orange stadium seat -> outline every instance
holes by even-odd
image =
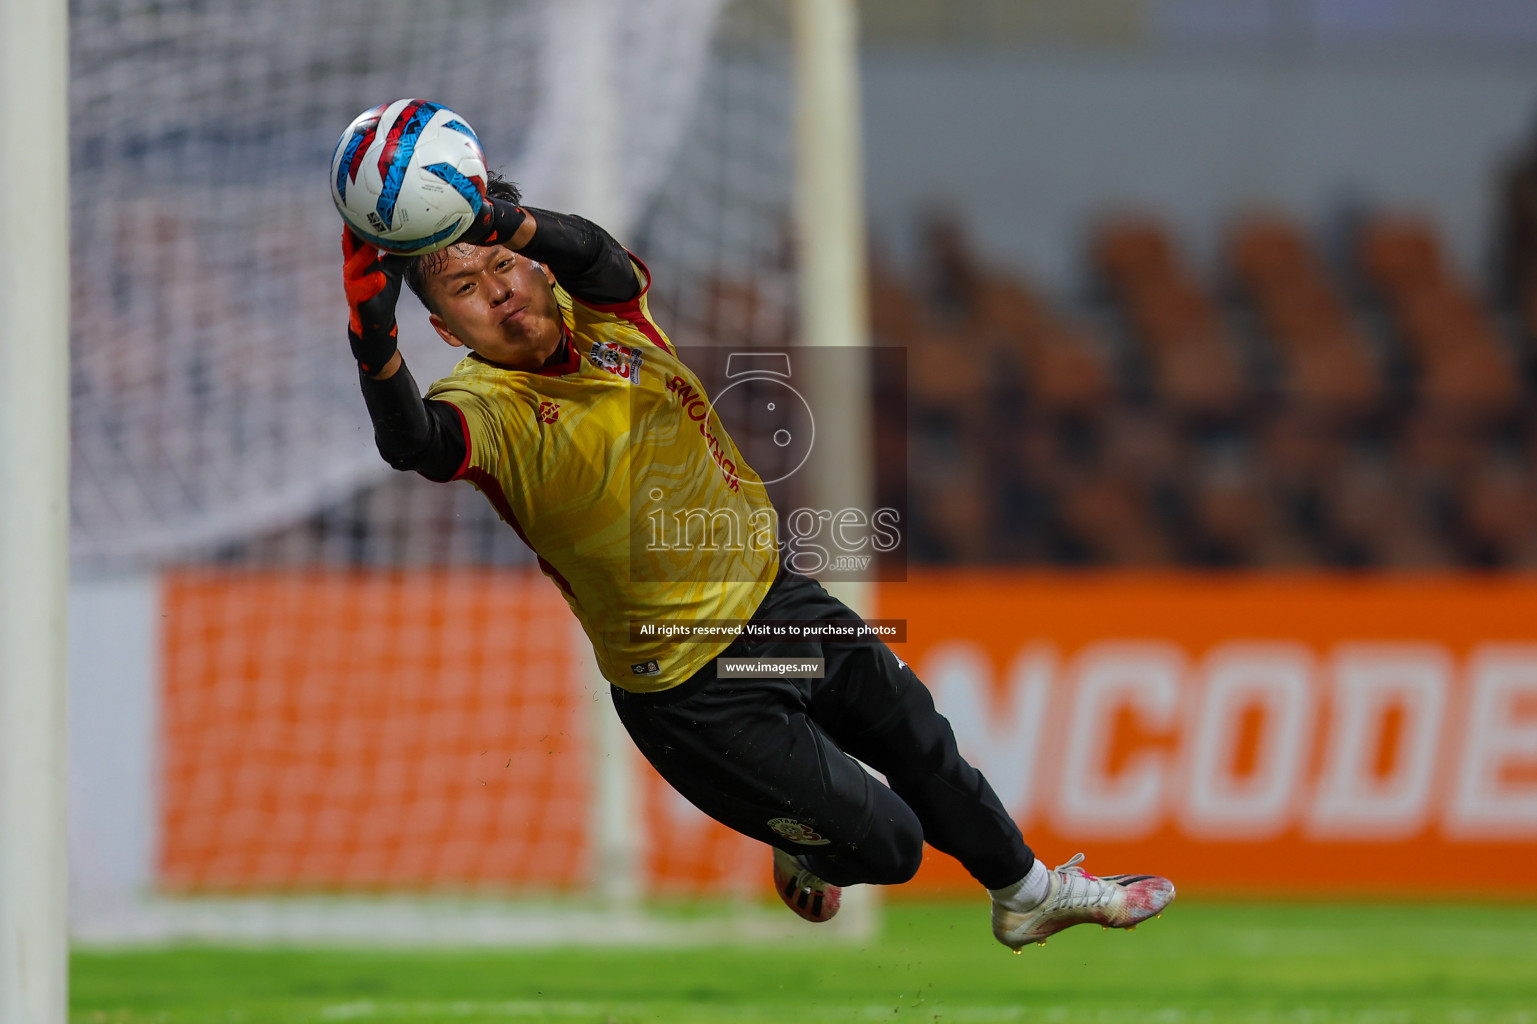
[[[932,471],[913,475],[909,488],[915,516],[924,524],[924,537],[915,538],[915,543],[927,548],[930,556],[940,556],[938,560],[975,564],[985,564],[996,560],[995,537],[992,529],[988,486],[989,474],[982,460],[974,455],[931,467]]]
[[[1246,462],[1240,465],[1226,460],[1196,470],[1185,495],[1194,536],[1196,560],[1205,564],[1257,567],[1288,567],[1317,563],[1319,555],[1312,545],[1287,523],[1264,485],[1263,470]]]
[[[1037,334],[1059,319],[1059,314],[1015,276],[1006,277],[1000,274],[987,274],[977,281],[970,310],[971,317],[980,328],[999,330],[1020,337],[1029,337]]]
[[[1411,569],[1443,568],[1456,564],[1457,556],[1428,520],[1424,494],[1389,463],[1361,455],[1344,463],[1325,488],[1325,503],[1334,538],[1359,554],[1365,566]]]
[[[1358,256],[1362,269],[1383,303],[1416,367],[1418,396],[1423,405],[1486,423],[1512,414],[1521,398],[1521,386],[1509,351],[1487,310],[1447,264],[1432,228],[1420,220],[1384,217],[1367,223],[1359,240]]]
[[[1158,566],[1173,563],[1175,553],[1168,539],[1154,523],[1145,495],[1134,482],[1118,475],[1100,472],[1070,478],[1058,494],[1058,512],[1064,527],[1090,551],[1097,562],[1127,566]]]
[[[1181,468],[1182,450],[1181,439],[1169,417],[1156,410],[1137,409],[1120,406],[1103,409],[1100,419],[1102,438],[1100,462],[1106,471],[1136,480],[1145,485],[1162,483],[1177,475]]]
[[[1357,418],[1373,413],[1383,399],[1384,385],[1365,340],[1356,327],[1327,273],[1308,247],[1302,230],[1295,223],[1277,216],[1254,216],[1239,225],[1228,239],[1227,258],[1236,281],[1257,312],[1262,327],[1282,359],[1285,378],[1281,387],[1286,398],[1323,414]]]
[[[1311,415],[1304,410],[1285,410],[1269,419],[1257,437],[1258,459],[1267,474],[1269,487],[1293,492],[1315,486],[1339,470],[1347,456],[1346,433],[1336,422]]]
[[[1461,510],[1463,528],[1472,542],[1477,545],[1492,564],[1500,567],[1529,569],[1537,567],[1537,483],[1524,460],[1508,457],[1489,457],[1477,468],[1465,494]]]
[[[991,373],[987,351],[979,340],[967,334],[935,332],[915,339],[907,347],[908,386],[911,406],[915,413],[935,415],[967,427],[978,426],[984,411],[982,397],[987,391]]]
[[[1124,287],[1129,283],[1165,272],[1173,260],[1172,244],[1163,226],[1151,219],[1129,216],[1113,222],[1097,234],[1092,243],[1091,256],[1096,268],[1113,288]]]
[[[1067,324],[1053,324],[1031,339],[1024,348],[1025,385],[1036,406],[1049,413],[1079,413],[1100,407],[1111,395],[1113,387],[1103,360],[1087,334]]]
[[[1433,228],[1423,220],[1405,217],[1378,217],[1368,224],[1361,238],[1359,256],[1362,269],[1376,288],[1389,293],[1407,293],[1438,280],[1442,273],[1440,249]]]
[[[1018,278],[990,274],[979,280],[970,319],[976,331],[993,341],[1008,370],[1019,376],[1032,410],[1049,415],[1084,413],[1110,398],[1113,387],[1103,354],[1096,348],[1092,339],[1040,298]]]
[[[1170,409],[1187,418],[1232,417],[1241,411],[1247,389],[1233,343],[1215,307],[1177,255],[1168,234],[1160,224],[1142,217],[1111,222],[1099,231],[1090,250],[1095,267],[1140,342],[1151,369],[1153,390]]]
[[[1477,425],[1466,418],[1452,413],[1430,409],[1410,417],[1399,431],[1397,456],[1405,468],[1428,482],[1456,487],[1466,484],[1484,455],[1485,439]]]

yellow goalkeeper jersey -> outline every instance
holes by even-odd
[[[568,361],[536,371],[507,370],[470,355],[428,389],[427,398],[451,403],[463,417],[468,454],[456,477],[471,481],[536,554],[540,567],[559,587],[594,647],[602,673],[613,684],[631,691],[662,691],[686,680],[734,639],[727,631],[698,637],[699,624],[743,622],[752,616],[779,570],[772,507],[763,484],[728,437],[696,376],[684,365],[648,311],[649,271],[635,259],[642,292],[627,303],[599,306],[584,303],[555,287],[571,346]],[[670,636],[666,624],[694,625],[693,637]]]

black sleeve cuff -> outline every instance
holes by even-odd
[[[403,363],[396,373],[384,380],[375,380],[360,369],[360,383],[375,430],[376,445],[384,460],[397,470],[415,470],[431,480],[444,481],[453,479],[462,465],[467,450],[461,419],[445,403],[424,401],[408,368]]]

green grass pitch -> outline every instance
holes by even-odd
[[[133,952],[77,951],[72,958],[72,1015],[74,1024],[323,1024],[331,1023],[576,1024],[887,1021],[928,1024],[1186,1022],[1537,1024],[1537,906],[1205,903],[1185,900],[1131,934],[1080,926],[1016,957],[993,942],[983,904],[889,904],[881,937],[866,947],[783,944],[682,950],[414,951],[244,950],[205,947]]]

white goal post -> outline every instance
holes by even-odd
[[[792,0],[791,21],[795,53],[795,211],[802,339],[808,347],[861,348],[869,344],[858,52],[858,14],[856,0]],[[818,442],[823,456],[813,461],[815,476],[809,483],[814,508],[874,508],[870,384],[858,360],[847,360],[844,380],[813,376],[805,384],[818,419]],[[848,889],[840,915],[854,934],[870,934],[876,927],[880,891],[871,885]],[[829,581],[827,590],[862,616],[870,616],[873,588],[867,582]]]
[[[27,123],[25,152],[9,149],[0,160],[0,468],[0,1024],[62,1024],[67,1013],[65,647],[68,530],[69,400],[67,0],[0,0],[0,101],[13,117],[12,141],[22,136],[13,125]]]

